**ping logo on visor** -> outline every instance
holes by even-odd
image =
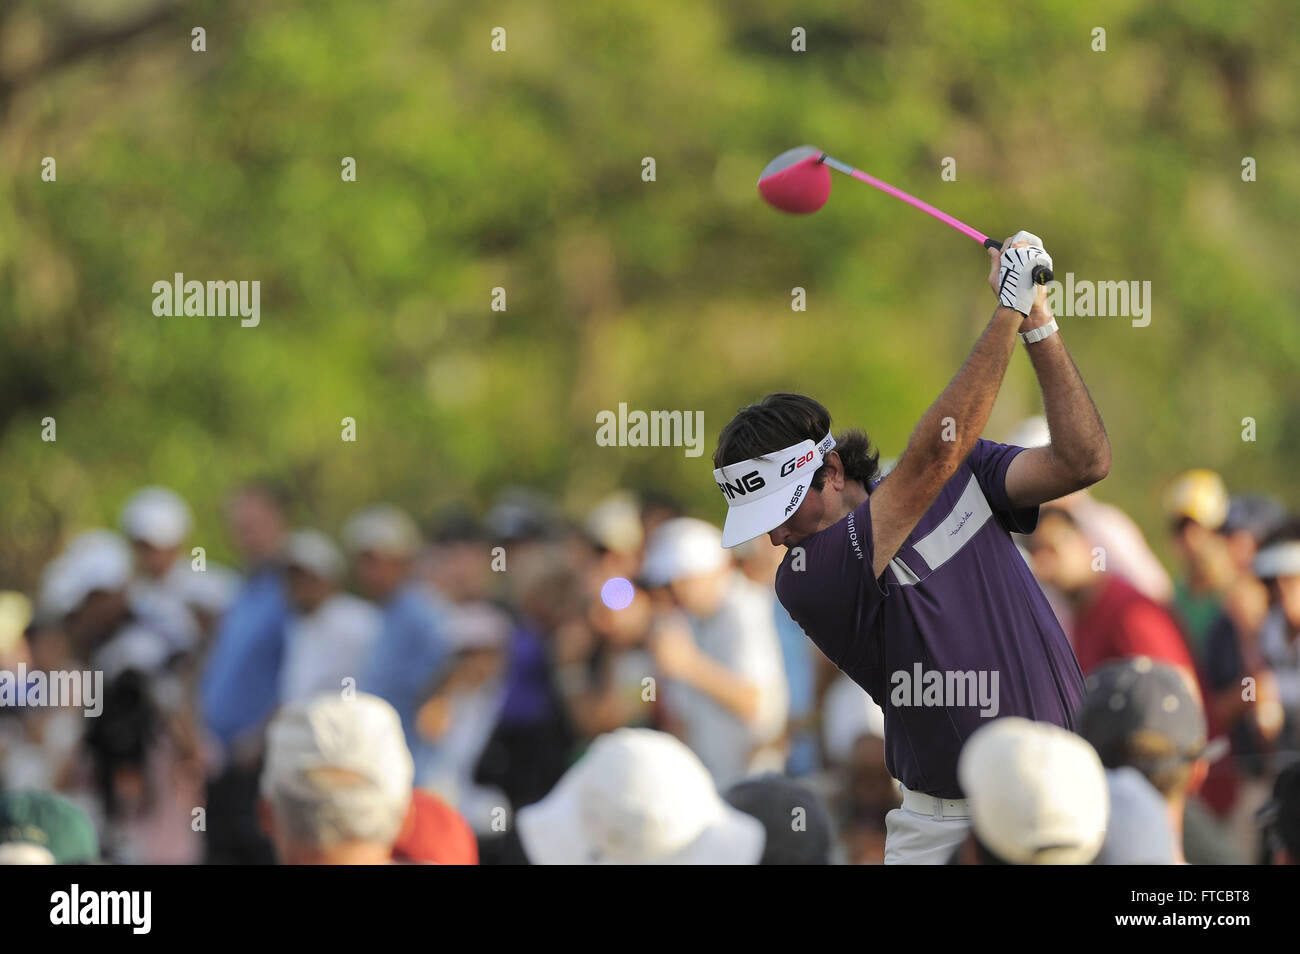
[[[723,534],[723,547],[732,547],[776,528],[797,508],[827,452],[836,445],[829,432],[819,443],[809,439],[770,454],[714,469],[714,478],[729,507]]]

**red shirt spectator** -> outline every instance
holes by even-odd
[[[416,788],[413,793],[411,809],[393,850],[394,861],[410,863],[427,863],[447,865],[477,865],[479,861],[476,837],[467,822],[454,808],[432,793]]]
[[[1074,649],[1084,676],[1101,664],[1112,660],[1145,655],[1195,674],[1196,670],[1180,628],[1168,611],[1119,577],[1102,573],[1103,581],[1090,602],[1076,609],[1074,633]]]

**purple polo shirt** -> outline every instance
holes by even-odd
[[[1005,471],[1022,448],[981,439],[929,508],[881,576],[873,580],[873,537],[868,499],[843,519],[803,541],[804,569],[794,569],[799,547],[790,549],[779,568],[775,586],[780,601],[822,652],[866,691],[885,711],[886,766],[907,788],[939,797],[963,797],[956,775],[957,757],[966,737],[993,718],[1014,715],[1071,729],[1084,693],[1083,676],[1065,636],[1037,581],[1012,541],[1009,531],[1032,532],[1038,518],[1038,507],[1012,510],[1005,489]]]

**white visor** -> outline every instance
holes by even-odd
[[[1284,542],[1275,544],[1260,551],[1256,556],[1254,562],[1255,575],[1262,579],[1269,579],[1281,576],[1300,575],[1300,542]]]
[[[714,470],[714,478],[729,507],[723,531],[722,546],[729,549],[768,532],[783,524],[800,506],[816,471],[822,464],[825,454],[836,446],[832,435],[828,433],[819,443],[810,439],[764,456],[728,465]]]

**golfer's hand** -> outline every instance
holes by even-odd
[[[998,296],[1000,306],[1015,310],[1028,318],[1043,288],[1034,284],[1032,274],[1036,265],[1044,265],[1050,269],[1053,265],[1051,258],[1043,247],[1041,239],[1031,233],[1020,231],[1005,241],[1001,250],[990,249],[991,264],[990,285]]]
[[[1034,303],[1029,314],[1022,322],[1018,330],[1021,334],[1034,328],[1049,324],[1054,319],[1047,302],[1047,286],[1037,285]]]

